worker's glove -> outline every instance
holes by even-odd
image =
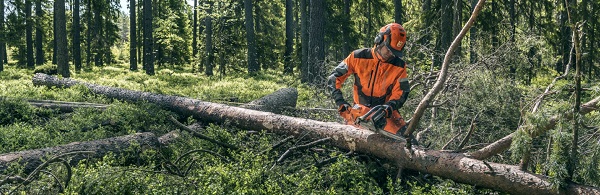
[[[343,100],[336,100],[336,104],[338,105],[338,112],[340,112],[340,113],[348,111],[350,108],[351,107],[349,103],[342,99]]]
[[[347,103],[345,103],[341,104],[338,108],[338,112],[343,113],[341,112],[345,112],[349,110],[351,106]]]
[[[393,110],[391,106],[387,104],[383,104],[385,105],[380,105],[373,108],[374,109],[372,116],[375,117],[381,118],[385,117],[386,118],[390,118],[392,115]]]

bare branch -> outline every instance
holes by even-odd
[[[471,122],[470,129],[467,134],[461,142],[457,150],[461,150],[468,141],[472,134],[475,128],[476,124],[475,122],[481,112],[480,112],[475,115]]]
[[[215,144],[228,148],[236,150],[240,149],[239,148],[230,144],[221,142],[205,135],[197,132],[189,128],[175,119],[172,115],[171,117],[170,115],[169,120],[172,122],[178,127],[183,130],[187,131],[193,135],[194,136],[208,141]]]
[[[327,138],[324,138],[311,142],[307,144],[302,145],[293,147],[287,150],[277,161],[277,163],[283,162],[282,161],[286,158],[287,158],[292,151],[296,150],[300,150],[311,147],[312,146],[322,143],[331,139],[330,137],[325,137]]]
[[[294,136],[289,136],[279,142],[275,144],[269,148],[264,150],[259,153],[259,154],[263,154],[272,150],[282,145],[290,140],[294,138]]]

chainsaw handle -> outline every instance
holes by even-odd
[[[365,121],[366,118],[373,113],[376,109],[377,108],[378,108],[382,105],[377,105],[379,106],[376,106],[372,108],[366,113],[364,115],[357,118],[357,121]]]

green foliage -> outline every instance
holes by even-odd
[[[530,134],[527,132],[530,131],[525,129],[529,127],[524,127],[524,129],[521,129],[517,130],[510,147],[511,155],[511,157],[513,161],[517,161],[521,159],[524,155],[529,155],[529,154],[531,150],[532,138]]]
[[[437,100],[438,104],[445,101],[448,101],[447,105],[443,105],[449,109],[439,109],[437,118],[433,122],[431,133],[428,137],[431,137],[432,148],[440,148],[458,133],[466,134],[470,127],[475,117],[476,128],[474,133],[467,145],[487,142],[499,139],[513,132],[517,129],[520,118],[520,97],[522,90],[518,89],[508,78],[496,75],[493,71],[481,70],[473,70],[467,73],[463,73],[456,85],[456,89],[445,97],[443,96]],[[413,106],[415,107],[422,97],[417,91],[415,95],[411,92],[410,101],[414,101]],[[427,126],[431,114],[429,109],[420,123]],[[412,110],[410,102],[401,110],[406,110],[410,115]],[[450,146],[458,145],[460,141],[455,140]]]
[[[27,121],[31,120],[34,115],[34,108],[25,102],[20,100],[6,99],[0,98],[0,126],[1,126],[18,122]]]
[[[600,143],[596,142],[593,146],[589,148],[585,148],[585,149],[589,149],[589,154],[585,155],[582,155],[583,160],[581,160],[582,164],[580,170],[581,177],[580,179],[587,183],[597,186],[600,186]]]
[[[41,66],[37,66],[34,71],[34,75],[36,73],[42,73],[50,75],[57,75],[58,71],[57,69],[57,65],[52,64],[48,63],[46,64]]]
[[[567,167],[570,162],[570,154],[571,144],[573,137],[572,133],[568,133],[567,124],[562,125],[552,132],[553,141],[552,146],[552,150],[550,158],[547,162],[548,166],[550,181],[553,187],[553,189],[558,190],[563,189],[567,185],[566,180],[569,176],[568,175]]]

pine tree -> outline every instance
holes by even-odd
[[[35,42],[35,46],[36,52],[35,50],[36,65],[41,65],[45,63],[45,60],[43,48],[43,32],[42,23],[43,17],[42,0],[36,0],[36,30],[35,34],[36,34]]]
[[[80,0],[73,0],[74,4],[73,15],[73,22],[72,31],[73,41],[72,39],[73,47],[72,53],[73,55],[73,60],[75,67],[76,71],[81,71],[82,67],[81,58],[81,54],[80,27]]]
[[[144,38],[143,42],[144,46],[144,56],[143,61],[144,67],[146,74],[150,75],[154,75],[154,67],[153,44],[153,35],[152,30],[153,32],[152,23],[153,19],[152,12],[152,0],[143,0],[143,29],[144,33],[143,34]]]
[[[64,78],[70,77],[69,65],[68,60],[69,60],[68,56],[67,39],[66,23],[65,10],[65,0],[54,0],[54,12],[56,21],[55,22],[56,30],[55,28],[56,35],[55,39],[57,46],[57,59],[58,71]]]
[[[136,26],[137,28],[136,21],[136,1],[134,0],[130,0],[129,8],[130,14],[130,37],[129,39],[130,43],[129,47],[130,53],[130,70],[135,71],[137,70],[137,50],[136,52],[137,47],[137,43]]]

